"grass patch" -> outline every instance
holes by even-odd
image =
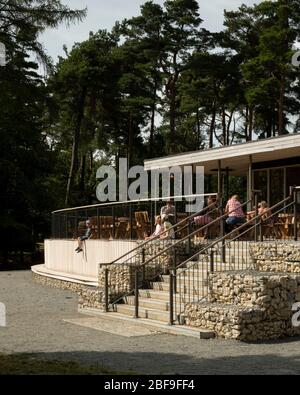
[[[117,372],[111,371],[98,364],[94,365],[84,365],[74,362],[55,360],[43,360],[33,356],[22,354],[12,355],[0,354],[0,375],[128,375],[135,374],[132,372]]]

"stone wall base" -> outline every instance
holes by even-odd
[[[85,287],[83,284],[75,283],[71,282],[44,276],[36,273],[32,273],[33,279],[36,283],[46,286],[49,286],[60,289],[67,290],[80,294],[82,288]]]
[[[254,308],[242,306],[222,304],[201,303],[203,304],[189,304],[186,308],[186,324],[191,326],[204,328],[215,332],[216,337],[226,339],[234,339],[242,341],[252,341],[276,339],[286,337],[300,336],[300,328],[293,328],[291,321],[281,320],[269,321],[265,319],[265,313],[264,309]]]
[[[53,278],[40,275],[36,273],[32,273],[33,279],[35,282],[44,286],[49,286],[60,289],[69,291],[74,292],[79,295],[79,299],[78,303],[80,309],[88,308],[104,310],[105,306],[104,297],[104,290],[97,287],[87,286],[83,284],[76,283]]]

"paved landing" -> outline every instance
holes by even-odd
[[[114,319],[94,317],[83,318],[75,319],[66,319],[62,321],[76,325],[92,329],[109,333],[116,335],[127,337],[136,337],[153,335],[159,333],[159,331],[152,329],[144,327],[127,322],[122,321],[118,321]]]

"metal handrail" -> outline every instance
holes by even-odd
[[[187,240],[192,236],[198,233],[199,231],[210,227],[210,226],[219,222],[226,217],[231,213],[235,211],[236,210],[233,210],[228,213],[224,214],[211,222],[198,229],[181,239],[174,243],[173,243],[168,247],[164,249],[154,256],[153,256],[138,266],[138,270],[143,268],[148,264],[160,256],[174,248],[178,245]],[[125,297],[130,295],[134,292],[134,288],[112,302],[111,305],[114,305]],[[240,205],[243,207],[249,204],[252,200],[253,199],[251,199]],[[108,268],[110,266],[108,265],[104,265]],[[124,263],[123,261],[122,265],[126,264],[126,262]]]
[[[119,202],[99,203],[99,204],[83,206],[68,208],[53,211],[51,214],[58,214],[65,213],[73,211],[90,209],[95,208],[111,207],[112,206],[124,205],[132,203],[134,204],[143,203],[155,202],[166,201],[169,199],[175,200],[177,199],[188,198],[192,198],[212,196],[218,196],[218,194],[216,193],[211,193],[209,194],[195,194],[191,195],[173,196],[166,197],[150,198],[141,199],[124,201]]]
[[[202,231],[210,227],[210,226],[219,222],[223,219],[227,217],[230,213],[234,212],[236,210],[233,210],[229,212],[225,214],[224,214],[211,222],[196,230],[191,233],[183,238],[174,243],[160,252],[154,256],[150,258],[141,265],[138,267],[141,268],[148,264],[158,257],[166,252],[167,252],[196,234],[200,231]],[[251,199],[241,205],[242,208],[251,202]]]
[[[290,207],[295,206],[296,202],[295,196],[292,192],[292,194],[267,210],[273,213],[266,218],[264,218],[260,215],[255,216],[245,223],[238,227],[237,227],[225,236],[213,241],[210,245],[206,246],[191,257],[190,257],[175,268],[177,269],[172,272],[171,273],[170,280],[174,281],[175,284],[181,280],[179,279],[185,278],[186,273],[195,267],[200,262],[196,262],[191,266],[183,268],[187,263],[192,261],[200,255],[210,250],[212,253],[211,255],[214,260],[214,247],[218,244],[226,242],[221,246],[224,248],[239,239],[252,230],[258,227],[262,226],[270,220],[276,218],[279,213],[289,208]],[[174,297],[176,293],[170,291],[170,310],[174,310]],[[240,234],[227,241],[226,240],[227,236],[232,236],[236,231]],[[240,231],[250,223],[254,223],[251,227],[246,229],[244,232],[240,233]],[[177,315],[181,316],[182,310],[180,301],[180,312],[177,311]],[[173,324],[174,317],[170,315],[170,324]],[[202,295],[202,297],[198,298],[198,302],[207,298]],[[248,266],[244,269],[247,270],[253,265]],[[182,269],[179,274],[178,274],[177,270]],[[282,205],[284,206],[277,210],[277,208]],[[291,200],[292,200],[289,204],[284,204]],[[210,270],[214,271],[213,266]],[[299,191],[300,188],[294,190]]]
[[[223,236],[218,239],[213,241],[210,245],[206,246],[195,254],[180,264],[177,268],[181,268],[189,262],[207,250],[211,248],[215,245],[221,242],[226,240],[226,238],[237,232],[238,232],[247,226],[248,224],[253,222],[259,219],[262,219],[260,214],[258,216],[251,218],[251,219],[240,226],[235,228],[235,229]],[[267,210],[272,211],[279,206],[292,198],[292,196],[291,195]],[[267,221],[274,216],[278,214],[281,210],[278,210],[280,211],[276,213],[272,213],[272,215],[267,218],[262,220],[262,222],[266,222]],[[260,225],[259,223],[253,225],[253,227],[246,229],[246,233],[253,228],[254,228]],[[240,235],[234,239],[232,239],[226,244],[228,244],[240,237],[242,235]],[[284,207],[284,209],[294,204],[294,202],[291,202],[290,205]],[[185,272],[185,270],[180,273],[180,275]]]

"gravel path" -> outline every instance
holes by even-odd
[[[7,313],[7,328],[0,328],[0,353],[29,353],[45,358],[70,360],[89,364],[98,363],[110,369],[118,371],[132,371],[149,374],[296,374],[300,374],[300,338],[274,342],[247,344],[234,341],[208,340],[200,340],[193,338],[164,334],[152,334],[147,336],[131,337],[125,337],[75,325],[64,321],[83,317],[77,313],[77,296],[71,293],[35,284],[29,271],[23,272],[0,272],[0,302],[6,303]]]

